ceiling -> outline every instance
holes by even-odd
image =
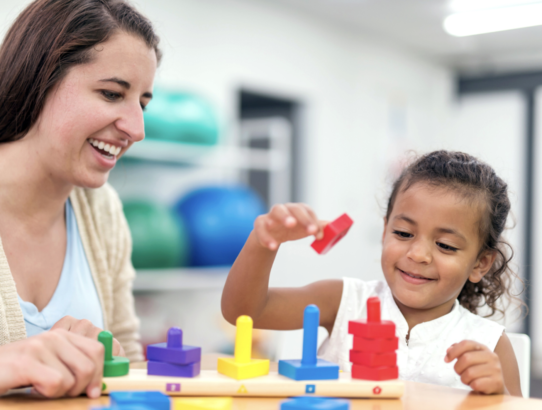
[[[313,14],[348,27],[366,36],[370,36],[442,62],[462,72],[469,73],[493,73],[542,69],[542,26],[479,35],[459,38],[448,35],[442,28],[442,20],[452,12],[448,0],[269,0],[306,12]]]

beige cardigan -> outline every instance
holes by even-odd
[[[107,184],[97,189],[74,188],[70,196],[71,203],[77,220],[79,230],[103,312],[104,329],[110,330],[123,347],[128,358],[133,361],[143,360],[141,345],[138,341],[139,322],[135,314],[132,286],[135,274],[131,261],[132,242],[128,226],[122,210],[122,205],[114,189]],[[26,331],[22,311],[19,305],[16,288],[1,241],[0,242],[0,346],[26,338]]]

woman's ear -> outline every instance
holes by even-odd
[[[384,219],[384,227],[382,235],[382,244],[384,241],[385,235],[387,228],[387,224],[388,222],[386,217],[382,218]]]
[[[478,258],[474,267],[469,277],[469,280],[474,283],[480,282],[484,276],[488,273],[496,259],[497,253],[496,251],[484,251]]]

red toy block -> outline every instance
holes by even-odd
[[[390,321],[380,321],[380,301],[378,297],[372,297],[367,299],[367,321],[359,320],[353,321],[349,321],[349,325],[348,332],[356,336],[371,339],[384,339],[393,338],[395,335],[395,324]]]
[[[398,349],[398,338],[396,337],[384,339],[369,339],[361,337],[355,336],[354,335],[353,350],[366,352],[377,353],[391,352]]]
[[[386,366],[384,367],[396,366],[397,360],[397,356],[395,352],[376,353],[360,351],[350,350],[350,362],[355,364],[360,365],[371,367],[379,367]]]
[[[369,367],[357,364],[353,364],[351,374],[352,378],[358,379],[378,381],[394,379],[397,379],[399,374],[399,370],[397,366],[384,367]]]
[[[353,221],[347,214],[343,214],[338,218],[324,227],[324,237],[319,240],[315,240],[311,245],[317,253],[322,255],[327,253],[338,241],[344,237],[352,225]]]

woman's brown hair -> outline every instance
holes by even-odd
[[[467,281],[460,292],[458,299],[461,305],[473,313],[477,313],[478,308],[487,305],[491,311],[490,316],[497,312],[504,314],[503,309],[498,306],[497,301],[503,294],[510,301],[519,299],[511,293],[511,287],[514,279],[519,279],[516,273],[512,270],[510,263],[513,254],[511,248],[502,236],[510,209],[510,203],[507,184],[497,175],[492,167],[472,156],[462,152],[434,151],[419,158],[406,167],[393,185],[392,192],[388,201],[386,217],[389,220],[395,201],[399,192],[404,192],[415,184],[426,184],[431,187],[442,187],[453,190],[469,200],[482,205],[482,219],[480,223],[480,236],[482,243],[479,255],[488,251],[496,253],[497,257],[489,272],[477,283]],[[519,305],[525,305],[520,300]]]
[[[13,141],[22,138],[37,120],[42,110],[49,91],[61,81],[71,67],[91,61],[94,47],[106,41],[119,30],[140,37],[149,47],[155,49],[158,61],[161,55],[158,47],[159,39],[148,20],[123,0],[36,0],[21,13],[10,28],[0,48],[0,143]]]

